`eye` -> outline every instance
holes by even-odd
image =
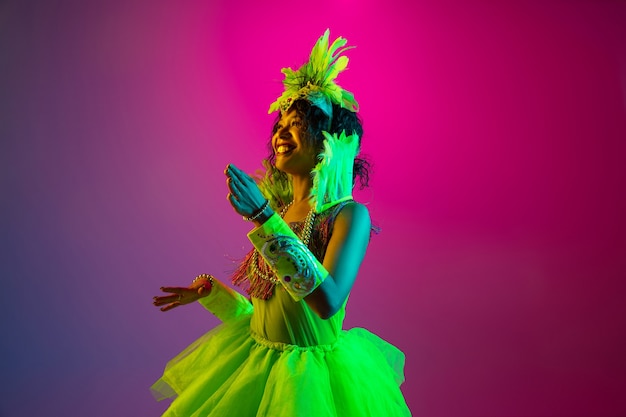
[[[291,126],[294,127],[302,127],[302,121],[298,119],[294,119],[291,123]]]

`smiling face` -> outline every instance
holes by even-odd
[[[307,135],[304,122],[296,110],[292,110],[287,113],[283,114],[275,126],[274,133],[272,137],[272,147],[275,157],[275,165],[281,171],[294,175],[308,175],[316,165],[317,161],[317,152],[307,139]]]

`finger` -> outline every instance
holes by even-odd
[[[184,293],[187,288],[183,287],[162,287],[159,289],[163,292],[178,294],[180,294]]]
[[[244,186],[237,179],[233,178],[228,178],[227,180],[227,184],[230,194],[238,201],[240,201],[245,194],[246,194]]]
[[[229,189],[230,189],[232,194],[238,199],[244,194],[242,187],[242,185],[238,180],[230,178],[228,182]]]
[[[167,311],[168,311],[181,305],[179,302],[175,302],[161,308],[160,310],[164,312]]]
[[[229,166],[228,165],[224,171],[224,175],[225,174],[227,179],[227,183],[233,179],[234,175],[233,171],[231,170],[230,165]]]
[[[231,193],[230,192],[227,196],[227,198],[235,210],[235,211],[239,212],[241,209],[241,207],[238,199]]]
[[[234,182],[234,180],[232,177],[228,177],[226,181],[227,186],[230,192],[234,194],[236,193]]]
[[[155,306],[159,306],[177,301],[181,301],[180,300],[182,296],[181,294],[177,295],[172,295],[168,296],[154,297],[153,299],[153,303]]]
[[[233,177],[240,182],[244,184],[245,184],[252,180],[246,173],[235,166],[231,164],[227,167],[229,168],[228,172],[232,175],[230,176]]]
[[[161,306],[170,302],[171,302],[170,298],[168,297],[158,297],[160,298],[155,297],[153,300],[153,305],[157,306]]]

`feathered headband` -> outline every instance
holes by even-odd
[[[305,99],[315,106],[321,109],[327,116],[332,117],[332,102],[353,112],[358,111],[358,105],[352,93],[343,89],[334,82],[339,73],[345,70],[349,61],[347,57],[340,55],[345,51],[354,47],[344,47],[348,41],[340,36],[329,46],[329,28],[324,33],[318,40],[312,49],[309,61],[302,65],[297,71],[293,71],[290,67],[284,68],[280,71],[285,75],[283,82],[285,89],[284,93],[274,102],[270,106],[268,113],[272,113],[278,110],[284,113],[288,111],[293,102],[299,99]]]

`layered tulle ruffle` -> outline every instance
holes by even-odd
[[[403,380],[404,355],[398,349],[366,330],[357,328],[342,332],[334,344],[305,347],[269,341],[250,332],[250,316],[246,315],[217,327],[200,338],[168,363],[163,376],[151,388],[157,399],[176,398],[163,416],[186,416],[288,417],[405,416],[411,416],[398,386]]]

